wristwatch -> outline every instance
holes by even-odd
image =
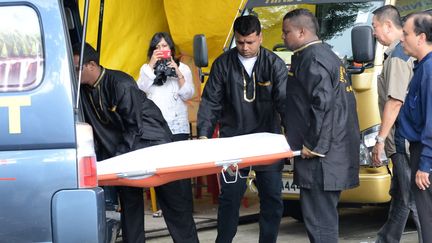
[[[384,143],[385,142],[385,138],[382,137],[378,135],[375,137],[376,143]]]

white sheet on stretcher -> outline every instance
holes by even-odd
[[[288,152],[290,148],[284,136],[279,134],[265,133],[256,133],[252,134],[225,138],[190,140],[169,143],[141,149],[98,162],[97,165],[97,171],[98,175],[102,175],[122,173],[147,172],[149,175],[157,169],[164,168],[212,162],[218,162],[272,154]]]

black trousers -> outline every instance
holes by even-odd
[[[199,242],[194,220],[192,214],[192,193],[190,179],[185,179],[172,182],[155,188],[157,199],[162,210],[164,218],[171,236],[175,243],[194,243]],[[145,242],[144,223],[144,201],[142,188],[128,187],[119,187],[119,194],[122,211],[121,215],[122,231],[123,243],[138,243]]]
[[[415,182],[415,176],[419,166],[421,152],[423,145],[418,142],[414,143],[410,143],[410,156],[411,170],[412,174],[411,175],[412,189],[417,209],[419,219],[422,230],[422,234],[423,242],[427,243],[432,242],[432,187],[430,187],[425,190],[420,190],[417,186]],[[429,173],[429,180],[432,181],[432,173]]]
[[[174,243],[195,243],[199,242],[196,229],[195,223],[192,215],[193,211],[193,203],[191,182],[190,179],[184,179],[165,184],[161,186],[155,187],[157,200],[161,209],[169,231]],[[122,226],[122,237],[124,243],[140,243],[145,242],[144,225],[144,201],[142,188],[126,187],[119,187],[119,194],[122,210],[121,218]],[[188,134],[177,134],[173,136],[175,141],[188,140]]]
[[[337,243],[338,241],[339,224],[337,207],[340,195],[340,191],[324,191],[323,178],[323,172],[321,163],[319,163],[317,168],[314,172],[314,176],[316,183],[309,188],[300,187],[300,202],[304,221],[309,239],[311,243]]]
[[[163,215],[169,231],[172,238],[175,243],[194,243],[199,242],[196,229],[196,226],[192,215],[193,211],[193,199],[191,181],[190,179],[183,179],[160,186],[155,188],[157,200],[161,209],[162,209]],[[178,141],[189,140],[189,134],[173,134],[173,140]]]
[[[134,187],[117,187],[121,205],[121,215],[122,237],[123,243],[141,243],[145,242],[144,223],[144,206],[143,189]]]
[[[171,236],[175,243],[194,243],[199,242],[196,229],[195,223],[192,215],[193,211],[191,182],[190,179],[183,179],[166,184],[155,188],[157,199],[162,210],[164,218]]]
[[[276,242],[281,218],[283,211],[283,205],[281,195],[282,184],[280,171],[256,171],[256,185],[259,191],[260,205],[259,228],[260,226],[259,241],[261,243],[271,243]],[[220,180],[221,184],[221,193],[219,197],[218,220],[217,230],[218,232],[216,242],[219,243],[231,243],[237,231],[240,204],[246,189],[246,179],[238,178],[237,182],[232,184],[225,183],[221,174]],[[235,178],[226,173],[225,174],[227,180],[231,181]],[[248,174],[248,170],[241,170],[242,175],[246,176]]]

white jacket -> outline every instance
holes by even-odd
[[[170,129],[173,134],[190,133],[187,105],[185,102],[194,96],[194,87],[191,70],[186,64],[180,62],[179,66],[179,70],[184,77],[185,81],[184,85],[180,89],[177,77],[168,77],[166,82],[161,86],[153,85],[154,81],[156,77],[152,68],[148,64],[144,64],[141,68],[138,83],[139,88],[145,92],[149,98],[158,106],[167,122]]]

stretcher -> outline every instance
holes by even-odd
[[[234,183],[239,175],[239,169],[252,166],[261,165],[268,165],[285,158],[290,158],[300,153],[298,152],[292,152],[284,136],[279,134],[265,133],[255,133],[253,134],[224,138],[189,140],[169,143],[150,147],[137,150],[105,160],[97,162],[97,170],[99,185],[118,185],[140,187],[152,187],[161,185],[176,180],[214,174],[226,171],[235,176],[234,181],[227,181],[227,183]]]

